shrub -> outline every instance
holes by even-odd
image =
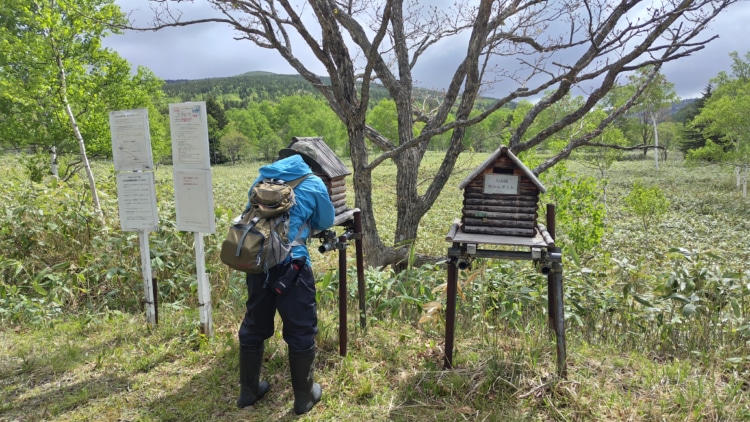
[[[652,186],[648,187],[636,181],[625,199],[626,204],[632,213],[639,217],[643,225],[644,229],[648,231],[649,226],[653,223],[661,220],[668,210],[670,204],[665,195],[658,186]]]

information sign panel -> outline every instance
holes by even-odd
[[[153,162],[147,109],[137,109],[133,110],[113,111],[109,113],[110,130],[112,141],[113,158],[115,171],[153,170]]]
[[[130,173],[119,173],[116,175],[118,198],[118,202],[121,230],[126,231],[156,231],[158,228],[158,215],[156,205],[156,197],[154,183],[154,174],[150,172],[132,172]]]
[[[514,175],[494,174],[485,174],[484,179],[484,194],[518,195],[518,188],[519,176]]]
[[[177,230],[207,233],[215,233],[214,201],[212,191],[212,179],[210,170],[192,169],[174,169],[174,182]]]
[[[204,102],[171,103],[169,107],[173,162],[174,168],[205,169],[210,169],[210,163],[206,107]]]

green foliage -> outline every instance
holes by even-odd
[[[605,232],[605,223],[606,211],[602,198],[604,181],[599,181],[594,177],[571,174],[565,167],[559,165],[543,175],[542,180],[548,192],[542,197],[542,203],[550,203],[555,205],[556,213],[556,244],[577,254],[588,254],[599,245]]]
[[[221,137],[219,147],[221,154],[227,157],[231,162],[233,164],[242,157],[247,155],[250,146],[249,139],[235,128],[232,124],[227,132]]]
[[[706,101],[704,107],[691,123],[701,129],[704,136],[714,136],[723,147],[725,154],[712,154],[710,158],[719,159],[737,164],[749,164],[750,160],[750,115],[747,111],[750,107],[750,52],[746,53],[744,60],[735,52],[730,54],[733,60],[733,73],[730,75],[723,71],[713,80],[716,84],[716,89]],[[712,144],[712,150],[707,151],[706,155],[716,149]]]
[[[101,181],[102,206],[106,217],[102,225],[92,209],[86,205],[88,192],[84,180],[74,176],[67,183],[47,176],[37,183],[12,170],[7,172],[0,185],[0,248],[3,252],[0,258],[0,319],[22,323],[40,323],[60,317],[64,312],[90,312],[95,314],[113,309],[130,312],[140,309],[143,286],[137,233],[119,231],[116,190],[113,177]],[[177,308],[195,304],[196,275],[192,233],[176,232],[173,200],[163,201],[159,202],[161,228],[150,237],[153,275],[158,281],[158,297],[168,307]],[[171,181],[157,181],[157,197],[173,199]],[[225,275],[229,272],[217,261],[210,261],[207,271]],[[206,242],[206,253],[218,254],[215,240]],[[219,222],[228,221],[223,215]]]
[[[657,186],[648,186],[636,181],[625,199],[625,201],[630,211],[634,213],[640,219],[644,229],[647,231],[651,225],[659,222],[666,214],[669,209],[670,203],[661,189]]]
[[[131,75],[130,65],[115,53],[102,47],[101,40],[116,27],[124,23],[124,16],[112,0],[89,0],[74,2],[65,1],[32,3],[14,0],[8,0],[0,4],[0,15],[3,23],[0,27],[0,127],[0,146],[17,148],[56,146],[59,154],[79,151],[70,119],[66,112],[66,102],[70,107],[90,156],[111,156],[108,113],[113,110],[149,108],[156,156],[161,157],[165,138],[155,105],[161,97],[160,82],[150,71],[139,69],[136,75]]]
[[[36,183],[40,183],[45,175],[49,174],[50,163],[49,162],[49,157],[43,154],[39,154],[31,156],[25,157],[21,160],[25,173],[30,181]]]
[[[750,227],[750,207],[735,198],[719,166],[698,173],[673,160],[658,174],[665,198],[675,205],[659,236],[644,231],[624,202],[635,180],[652,175],[650,163],[639,161],[618,162],[610,168],[608,227],[598,246],[587,251],[585,263],[566,245],[563,249],[565,319],[569,366],[568,381],[549,378],[555,366],[554,340],[547,326],[547,281],[527,261],[475,259],[471,269],[459,272],[453,371],[443,371],[447,272],[442,261],[396,274],[389,270],[365,269],[366,330],[359,329],[354,247],[347,248],[348,356],[339,356],[338,253],[314,256],[319,312],[317,380],[326,386],[323,402],[308,417],[313,419],[454,420],[458,408],[462,419],[519,420],[527,418],[617,420],[628,414],[633,419],[701,420],[708,414],[719,420],[745,420],[750,414],[745,385],[749,373],[750,273],[742,244]],[[105,219],[100,225],[89,209],[84,182],[73,177],[68,184],[44,176],[40,184],[30,182],[18,157],[1,157],[4,176],[0,181],[0,358],[6,383],[0,412],[11,419],[114,420],[128,418],[225,420],[247,418],[247,410],[235,410],[236,384],[221,381],[236,378],[236,327],[244,312],[245,288],[242,274],[228,271],[218,261],[217,245],[224,229],[246,201],[248,174],[255,174],[258,163],[214,168],[217,234],[204,236],[216,334],[210,339],[198,332],[193,235],[176,231],[170,167],[157,170],[160,228],[149,236],[152,266],[158,285],[160,325],[146,330],[141,307],[143,292],[137,234],[118,230],[111,163],[95,163],[99,172],[111,175],[101,180]],[[276,393],[251,411],[260,420],[288,419],[292,397],[281,329],[268,341],[263,376],[274,381]],[[447,191],[411,249],[410,265],[417,253],[444,254],[446,225],[460,206],[460,195]],[[570,178],[587,179],[595,171],[571,160],[557,179],[543,181],[548,190]],[[384,169],[375,180],[382,192],[394,181]],[[557,204],[559,234],[568,229],[558,218],[563,206]],[[191,367],[195,371],[175,371],[174,367]],[[133,406],[149,399],[149,406]]]
[[[211,164],[223,164],[230,160],[224,155],[220,146],[220,141],[224,134],[225,129],[229,122],[225,115],[223,106],[216,101],[214,97],[208,97],[205,102],[206,105],[209,152]]]
[[[327,145],[335,151],[348,152],[348,141],[347,130],[341,121],[325,102],[312,96],[307,95],[284,97],[274,106],[272,123],[276,132],[284,142],[285,147],[293,137],[323,137]]]
[[[721,163],[725,161],[726,153],[723,147],[715,143],[710,139],[705,141],[705,145],[697,149],[690,150],[685,157],[688,163],[695,164],[700,162],[715,163]]]

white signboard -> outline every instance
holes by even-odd
[[[184,103],[169,104],[170,124],[172,145],[173,167],[178,168],[201,169],[210,169],[210,162],[208,136],[207,117],[205,102],[188,102]]]
[[[514,175],[494,174],[485,174],[484,179],[484,188],[483,192],[487,194],[518,195],[518,190],[519,176]]]
[[[214,204],[212,190],[212,179],[210,170],[174,169],[174,186],[177,226],[177,230],[207,233],[215,233]]]
[[[153,162],[147,109],[134,109],[136,110],[113,111],[109,113],[110,128],[113,156],[115,171],[153,170]]]
[[[135,172],[131,173],[119,173],[116,175],[119,211],[121,230],[126,231],[156,231],[158,228],[158,215],[156,205],[156,198],[154,180],[154,174],[150,172]]]

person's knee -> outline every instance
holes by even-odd
[[[285,337],[284,339],[287,344],[289,350],[299,352],[307,350],[315,346],[315,340],[314,336],[304,336],[300,337]]]
[[[250,348],[255,349],[262,345],[267,338],[271,337],[273,331],[271,328],[271,333],[265,333],[258,330],[253,329],[245,324],[242,324],[239,330],[238,335],[239,343],[241,348]]]

